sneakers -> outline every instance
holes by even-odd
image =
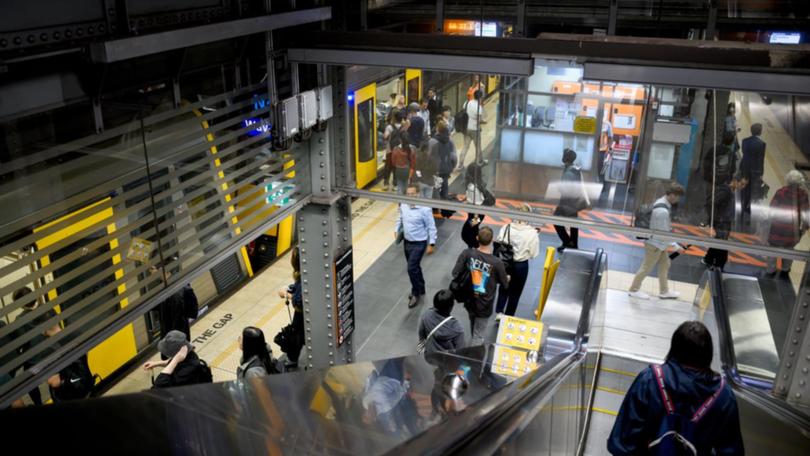
[[[675,299],[679,297],[681,293],[674,291],[668,291],[668,292],[660,294],[659,297],[661,299]]]
[[[496,321],[500,321],[504,315],[505,314],[498,312],[500,313],[496,313],[495,318]]]
[[[642,291],[638,290],[640,291],[630,291],[628,292],[629,296],[638,299],[649,300],[650,296]]]

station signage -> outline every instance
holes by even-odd
[[[334,302],[334,313],[337,324],[337,344],[339,348],[349,337],[353,333],[355,326],[355,298],[353,286],[353,249],[350,247],[334,261],[333,281],[335,293]]]

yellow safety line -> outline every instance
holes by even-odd
[[[375,227],[385,218],[384,216],[391,212],[394,208],[396,204],[390,205],[385,209],[383,213],[378,216],[375,220],[371,222],[356,235],[353,235],[353,243],[359,239],[363,237]]]
[[[601,386],[597,386],[597,390],[599,390],[607,392],[624,396],[626,393],[626,391],[623,391],[607,387]]]
[[[633,373],[616,369],[613,369],[604,367],[600,367],[600,371],[622,375],[630,377],[636,377],[638,373]]]
[[[617,416],[618,412],[601,408],[596,407],[592,407],[592,411],[594,411],[602,413],[613,416]]]

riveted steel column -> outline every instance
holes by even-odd
[[[434,32],[439,33],[444,33],[444,19],[445,15],[444,8],[444,0],[436,0],[436,15],[434,28]]]
[[[299,361],[309,368],[327,366],[352,362],[354,358],[351,332],[354,327],[353,311],[348,318],[347,313],[339,311],[340,296],[346,297],[347,289],[338,283],[336,261],[350,251],[352,242],[351,223],[351,199],[344,194],[335,192],[335,183],[345,184],[353,181],[349,148],[348,108],[345,83],[345,69],[341,68],[330,68],[328,72],[333,96],[333,117],[329,119],[325,130],[313,133],[308,142],[312,201],[297,214],[298,237],[305,322],[305,356]],[[352,282],[351,268],[344,268],[342,274],[348,274]]]
[[[781,361],[774,388],[774,393],[786,398],[789,403],[806,408],[810,407],[810,337],[807,333],[810,329],[810,266],[806,265],[799,294],[793,312],[782,352]]]
[[[517,15],[515,29],[515,36],[520,37],[526,37],[526,0],[518,0],[517,5]]]
[[[610,35],[616,35],[616,26],[618,14],[618,0],[610,0],[609,11],[608,25],[608,29],[607,34]]]

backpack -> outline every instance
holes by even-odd
[[[409,168],[411,164],[410,158],[411,154],[410,147],[405,148],[401,147],[395,147],[392,152],[392,163],[394,168]]]
[[[213,383],[213,377],[211,369],[209,365],[203,360],[199,358],[198,373],[198,383]]]
[[[281,348],[282,352],[286,353],[290,359],[297,359],[302,347],[300,336],[293,325],[294,324],[288,324],[287,326],[283,327],[279,333],[274,337],[274,342]]]
[[[661,398],[666,410],[666,414],[660,425],[657,438],[648,444],[649,455],[690,455],[695,456],[699,453],[694,443],[697,427],[700,421],[714,404],[724,388],[725,381],[722,375],[719,389],[703,402],[691,418],[687,418],[677,412],[666,390],[663,369],[661,365],[651,365]]]
[[[466,133],[469,119],[469,115],[466,111],[467,104],[465,103],[462,109],[457,112],[454,117],[453,121],[454,131],[462,133]]]
[[[90,370],[86,355],[81,357],[59,372],[62,381],[62,385],[53,389],[52,394],[56,402],[63,401],[81,399],[87,398],[92,391],[96,379]]]
[[[449,288],[455,300],[460,303],[466,303],[473,297],[471,274],[466,264],[459,275],[452,278]]]
[[[665,208],[669,213],[669,209],[666,204],[662,203],[655,204],[645,204],[641,206],[634,216],[634,220],[633,227],[644,228],[649,229],[650,227],[651,216],[654,209],[661,208]]]

